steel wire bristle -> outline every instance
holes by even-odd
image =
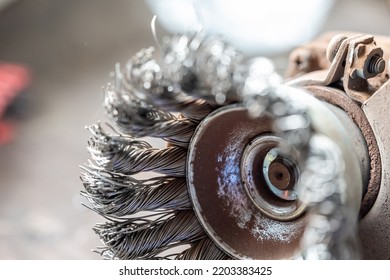
[[[82,174],[82,180],[86,191],[82,193],[89,201],[95,210],[105,216],[117,217],[121,217],[144,211],[149,211],[158,210],[162,211],[173,210],[187,210],[191,209],[191,203],[188,196],[185,179],[184,178],[162,177],[156,179],[140,181],[134,179],[128,180],[129,176],[121,175],[112,176],[100,172],[83,168],[87,171]]]
[[[158,109],[150,103],[143,101],[130,92],[122,93],[118,92],[112,85],[108,85],[106,91],[105,105],[107,113],[122,132],[138,137],[142,137],[147,136],[161,138],[176,145],[187,147],[191,137],[196,126],[196,124],[189,119],[177,117],[170,113]]]
[[[191,247],[181,253],[177,255],[175,259],[180,260],[194,260],[198,259],[203,260],[231,260],[232,258],[226,254],[217,247],[212,240],[208,238],[205,238],[195,243],[191,244]]]
[[[229,96],[235,91],[233,75],[236,70],[236,66],[240,63],[243,57],[241,53],[222,38],[217,36],[211,37],[201,33],[197,33],[190,35],[184,35],[180,34],[164,40],[162,47],[163,52],[164,72],[169,80],[177,84],[185,93],[198,98],[204,98],[220,105],[228,103],[232,101],[239,101],[233,96]]]
[[[197,241],[205,237],[205,234],[194,214],[193,211],[177,211],[165,220],[151,221],[147,228],[143,224],[141,229],[136,225],[127,223],[107,223],[103,225],[97,225],[94,230],[101,236],[103,243],[107,246],[100,252],[117,259],[148,259],[155,256],[157,252],[161,252],[168,249],[173,245],[184,244]],[[122,231],[123,227],[126,230]]]
[[[136,89],[141,99],[146,100],[165,111],[178,112],[187,118],[194,121],[200,121],[208,114],[214,110],[215,106],[209,104],[206,100],[194,98],[182,92],[181,88],[164,77],[164,74],[160,66],[153,58],[153,48],[149,48],[140,50],[127,64],[124,77],[125,83]]]
[[[105,133],[99,124],[88,128],[94,136],[90,138],[88,149],[92,158],[99,167],[102,167],[109,171],[126,174],[128,175],[148,171],[152,171],[173,176],[184,177],[185,171],[186,149],[181,147],[173,146],[163,149],[152,148],[147,142],[133,139],[122,139],[122,137],[114,136]]]

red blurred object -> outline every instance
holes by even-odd
[[[19,64],[5,63],[0,63],[0,145],[10,142],[14,137],[14,124],[8,120],[4,120],[5,114],[9,106],[14,102],[15,98],[25,90],[29,85],[31,81],[31,75],[29,69],[25,66]]]
[[[13,123],[11,122],[6,121],[2,121],[1,123],[0,121],[0,145],[5,144],[10,142],[14,139],[15,133],[14,134],[15,129]]]

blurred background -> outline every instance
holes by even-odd
[[[158,39],[169,32],[194,29],[194,15],[200,17],[204,28],[210,32],[224,32],[244,50],[247,55],[267,55],[273,57],[281,74],[286,66],[288,54],[294,46],[309,40],[327,30],[345,30],[390,35],[390,2],[385,0],[356,0],[312,1],[317,5],[310,5],[305,0],[287,1],[289,6],[283,6],[283,1],[277,1],[279,6],[266,6],[267,1],[257,1],[253,8],[250,1],[200,1],[197,9],[178,6],[179,1],[103,0],[34,0],[0,0],[0,259],[100,259],[99,255],[90,251],[101,243],[91,229],[94,224],[103,220],[80,204],[85,201],[79,194],[83,187],[79,179],[80,165],[88,160],[86,146],[89,136],[84,126],[105,120],[102,106],[103,96],[102,88],[109,79],[109,74],[116,62],[124,63],[141,48],[155,45],[150,26],[153,15],[158,14],[156,27]],[[250,12],[249,22],[244,16]]]

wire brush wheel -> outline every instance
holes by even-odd
[[[155,59],[151,48],[141,50],[122,68],[117,64],[114,80],[106,86],[104,106],[116,128],[104,129],[100,123],[89,127],[92,136],[87,146],[93,160],[84,165],[81,178],[85,189],[82,193],[90,203],[90,208],[107,219],[106,223],[93,227],[105,245],[98,250],[106,259],[270,259],[291,258],[296,255],[307,223],[306,204],[299,199],[296,186],[304,170],[303,161],[307,154],[313,128],[305,107],[288,97],[292,90],[275,90],[274,86],[281,82],[268,59],[260,58],[245,61],[239,52],[220,38],[197,33],[189,35],[178,35],[165,39],[161,47],[161,59]],[[166,144],[164,148],[153,147],[144,137],[161,138]]]

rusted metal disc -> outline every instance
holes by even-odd
[[[299,171],[294,169],[293,158],[285,159],[277,154],[277,147],[284,140],[272,135],[273,119],[266,115],[260,118],[251,118],[246,110],[238,105],[223,107],[205,118],[195,132],[190,144],[187,164],[188,182],[189,191],[197,216],[208,235],[220,248],[233,257],[241,259],[285,259],[290,258],[297,252],[305,223],[305,217],[302,206],[295,198],[285,199],[277,193],[291,191]],[[275,156],[273,160],[267,162],[266,157],[271,155]],[[264,171],[264,166],[268,163],[267,172]],[[270,183],[275,189],[270,188]]]

